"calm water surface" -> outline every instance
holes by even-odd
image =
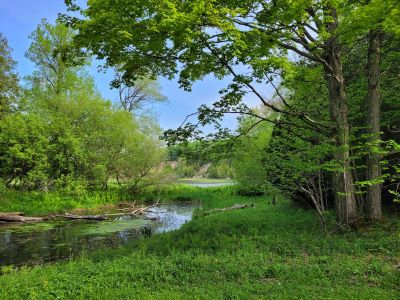
[[[89,221],[85,220],[63,221],[52,221],[39,223],[18,225],[0,225],[0,265],[19,265],[44,263],[74,257],[85,251],[89,251],[94,249],[119,246],[133,240],[146,236],[150,233],[159,233],[177,229],[192,218],[193,210],[200,205],[192,203],[186,204],[165,204],[152,208],[145,216],[149,218],[158,217],[157,221],[144,220],[125,216],[105,221]]]
[[[194,180],[186,180],[182,182],[182,183],[193,186],[205,188],[212,187],[217,187],[234,185],[236,184],[232,181],[218,181],[214,182],[210,181],[210,182],[193,179]]]

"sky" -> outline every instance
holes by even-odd
[[[31,42],[28,37],[40,22],[43,17],[52,23],[56,20],[58,13],[66,12],[64,0],[0,0],[0,31],[7,38],[9,45],[13,50],[12,55],[17,64],[17,70],[21,78],[26,75],[31,74],[34,69],[34,65],[25,57],[25,53]],[[167,97],[168,101],[165,103],[156,105],[153,109],[156,116],[160,124],[163,129],[173,129],[179,126],[188,114],[194,113],[199,105],[204,104],[210,104],[218,100],[218,91],[229,83],[228,80],[220,80],[216,79],[212,76],[208,76],[203,80],[195,83],[191,92],[186,92],[179,88],[177,80],[168,80],[164,78],[159,79],[163,94]],[[113,72],[111,71],[104,73],[97,72],[97,63],[95,60],[89,71],[95,79],[97,86],[104,98],[117,102],[117,91],[110,89],[109,83],[113,78]],[[230,116],[224,121],[224,125],[234,130],[237,123],[234,117]],[[252,106],[256,106],[260,103],[250,94],[245,101]]]

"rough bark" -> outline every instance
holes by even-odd
[[[374,147],[379,147],[380,137],[380,108],[381,104],[380,89],[380,76],[381,46],[382,34],[380,29],[370,31],[368,38],[369,43],[367,68],[368,76],[368,94],[367,98],[368,116],[368,122],[367,126],[369,135],[369,141],[372,146],[372,150],[369,153],[367,160],[367,180],[371,181],[373,184],[367,187],[366,206],[366,215],[369,220],[374,221],[382,219],[381,188],[381,183],[378,182],[381,176],[381,169],[380,165],[381,155]]]
[[[324,57],[326,62],[325,70],[325,74],[328,85],[330,100],[331,119],[334,125],[334,134],[337,150],[335,154],[335,159],[340,165],[340,169],[334,174],[335,204],[337,216],[340,224],[348,225],[354,222],[357,218],[357,211],[354,182],[350,166],[350,133],[348,115],[349,113],[345,91],[345,86],[342,68],[341,49],[336,32],[338,25],[338,20],[336,10],[331,7],[327,7],[325,13],[335,21],[329,22],[326,26],[328,31],[332,37],[326,42],[325,49],[326,49]]]
[[[6,213],[0,213],[0,221],[7,222],[24,222],[22,223],[29,222],[35,222],[44,221],[48,219],[49,218],[43,217],[29,217],[21,216],[20,214]]]

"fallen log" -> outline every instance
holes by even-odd
[[[117,209],[120,211],[124,211],[126,212],[114,213],[108,213],[103,215],[108,217],[121,216],[139,216],[143,215],[143,213],[151,208],[156,206],[159,202],[159,200],[156,200],[158,201],[154,204],[146,207],[142,207],[134,210],[132,211],[126,211],[130,208]],[[132,208],[134,207],[133,205]]]
[[[23,212],[0,212],[0,215],[16,215],[23,216],[26,214]]]
[[[251,208],[255,207],[254,203],[250,204],[236,204],[230,207],[222,208],[217,208],[204,212],[204,215],[208,215],[212,213],[227,211],[232,210],[238,209]]]
[[[48,219],[47,217],[28,217],[15,214],[1,213],[0,214],[0,221],[9,222],[22,222],[24,223],[29,222],[33,222],[44,221]]]
[[[114,217],[123,216],[127,216],[132,215],[128,212],[123,212],[125,213],[108,213],[103,215],[103,216],[108,217]]]
[[[50,215],[47,217],[27,217],[23,216],[23,212],[0,213],[0,222],[8,223],[9,222],[20,222],[24,223],[29,222],[34,222],[45,221],[49,219],[60,218],[64,218],[68,220],[95,220],[97,221],[108,220],[110,216],[121,216],[125,215],[138,216],[144,215],[142,214],[149,209],[158,205],[159,199],[155,204],[145,207],[135,209],[136,202],[128,206],[131,206],[122,210],[134,209],[135,210],[124,212],[99,215],[77,215],[66,213],[63,215]]]
[[[157,206],[159,203],[159,198],[156,203],[152,205],[145,207],[137,209],[131,212],[131,214],[136,215],[141,215],[146,211],[151,208]]]
[[[108,220],[108,217],[104,215],[75,215],[67,213],[63,214],[65,215],[58,215],[58,217],[62,217],[67,219],[70,220],[100,220]]]

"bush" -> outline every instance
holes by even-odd
[[[179,159],[178,162],[176,170],[177,174],[177,176],[183,178],[188,177],[192,177],[196,175],[200,168],[198,164],[186,162],[188,161],[185,159]]]
[[[87,181],[85,179],[81,178],[75,178],[72,176],[66,176],[62,175],[54,181],[54,185],[53,186],[54,190],[59,191],[59,192],[71,195],[81,195],[85,193],[87,189],[88,185]]]
[[[234,172],[228,160],[224,159],[216,163],[211,164],[207,171],[207,177],[210,178],[216,178],[220,179],[227,178],[234,178]]]

